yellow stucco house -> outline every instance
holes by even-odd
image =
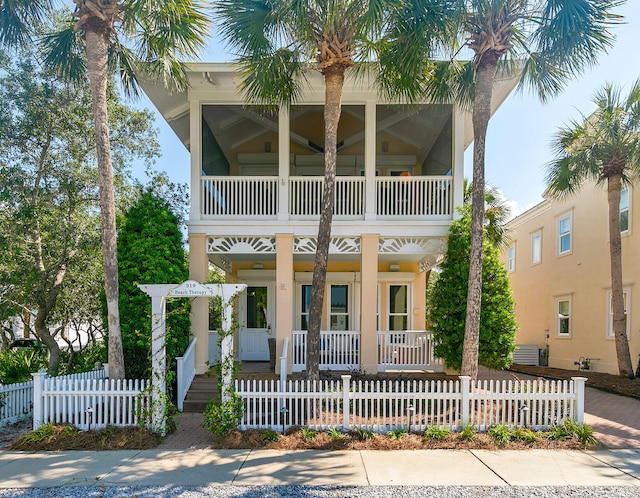
[[[272,115],[244,105],[232,64],[204,63],[189,66],[190,90],[171,94],[160,85],[145,83],[144,90],[191,154],[190,171],[191,203],[188,231],[191,279],[205,282],[211,263],[225,270],[228,282],[242,282],[249,286],[238,302],[239,329],[234,341],[239,361],[268,361],[268,338],[275,338],[278,358],[288,338],[287,364],[288,372],[305,369],[306,325],[323,179],[323,118],[324,84],[320,74],[308,73],[309,85],[299,102]],[[346,79],[339,130],[336,195],[322,332],[321,368],[339,370],[360,368],[371,373],[394,368],[441,369],[442,365],[432,354],[430,333],[425,330],[425,288],[428,272],[445,254],[448,228],[463,200],[463,152],[473,139],[471,117],[450,105],[424,105],[410,109],[401,105],[381,102],[367,78]],[[194,299],[191,331],[196,338],[196,372],[205,372],[217,336],[209,331],[207,299]],[[513,79],[496,85],[494,111],[514,87]]]
[[[520,328],[517,333],[516,342],[522,345],[533,345],[548,352],[548,366],[566,369],[588,368],[593,371],[617,374],[618,370],[612,328],[610,263],[608,236],[608,210],[606,189],[592,183],[584,186],[576,196],[560,201],[547,199],[509,222],[512,244],[503,251],[502,258],[508,270],[516,305],[517,322]],[[633,214],[633,208],[640,205],[640,189],[630,187],[623,190],[620,206],[621,222],[623,278],[627,327],[631,356],[635,368],[640,352],[640,323],[633,311],[640,309],[640,290],[637,286],[640,278],[640,222]]]

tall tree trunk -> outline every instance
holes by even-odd
[[[344,81],[345,67],[339,64],[327,67],[324,71],[325,81],[324,136],[324,185],[322,201],[322,209],[319,224],[311,295],[309,307],[309,319],[307,335],[307,358],[306,362],[307,378],[311,380],[319,380],[319,356],[320,334],[326,279],[334,202],[334,190],[336,171],[337,145],[337,132],[341,109],[341,103]]]
[[[48,370],[51,375],[57,375],[59,369],[60,357],[60,349],[54,337],[53,337],[46,324],[49,313],[45,306],[39,304],[35,322],[35,330],[38,337],[45,345],[48,351]]]
[[[486,134],[491,112],[491,104],[493,85],[497,66],[498,56],[494,51],[488,51],[481,56],[477,69],[474,101],[473,106],[474,151],[473,164],[472,218],[470,259],[465,327],[461,373],[476,379],[478,372],[479,333],[482,290],[483,231],[484,227],[485,201],[484,193],[485,185],[485,150]]]
[[[108,70],[107,63],[108,37],[108,25],[95,17],[88,20],[84,26],[86,45],[86,55],[88,75],[91,89],[97,150],[101,216],[101,229],[103,264],[108,321],[108,356],[110,379],[124,379],[124,363],[118,305],[118,273],[116,233],[114,190],[107,112],[107,99],[106,95]]]
[[[607,178],[609,218],[609,236],[611,280],[611,303],[613,314],[613,329],[619,373],[622,377],[635,378],[630,353],[626,329],[626,319],[624,309],[624,298],[622,276],[622,258],[620,224],[621,174],[615,174]]]

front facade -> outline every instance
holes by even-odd
[[[321,74],[309,74],[309,88],[298,103],[271,114],[244,104],[231,64],[199,64],[191,67],[189,92],[170,95],[158,85],[147,84],[144,89],[191,153],[191,208],[188,226],[191,279],[206,282],[211,263],[223,269],[229,282],[242,282],[249,286],[238,302],[238,332],[235,341],[239,361],[268,361],[268,338],[275,338],[278,359],[288,339],[287,360],[288,371],[305,369],[307,318],[323,181],[323,116],[324,86]],[[425,329],[425,287],[429,270],[445,255],[447,230],[463,197],[463,151],[472,139],[470,118],[451,105],[422,105],[414,108],[381,102],[366,78],[356,83],[347,79],[344,90],[342,115],[339,127],[336,192],[322,329],[321,368],[340,370],[361,368],[369,373],[397,367],[439,369],[443,366],[432,358],[430,335]],[[205,371],[215,335],[209,333],[208,304],[203,298],[193,302],[192,329],[198,341],[196,360],[198,374]],[[510,80],[498,86],[494,108],[506,97],[514,85]]]
[[[587,368],[594,371],[617,374],[618,370],[612,326],[610,260],[608,234],[608,209],[606,189],[593,183],[584,186],[576,196],[563,201],[546,200],[509,222],[512,240],[511,245],[503,251],[502,258],[508,270],[516,305],[516,316],[520,328],[517,333],[516,342],[522,345],[536,345],[548,354],[548,366],[566,369]],[[640,337],[639,322],[634,310],[640,310],[640,290],[637,286],[640,275],[640,222],[633,214],[634,206],[640,206],[640,189],[630,187],[623,190],[620,207],[621,221],[623,278],[627,326],[631,356],[634,366],[640,355]]]

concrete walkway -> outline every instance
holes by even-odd
[[[170,484],[176,486],[221,486],[230,485],[247,486],[270,485],[346,486],[411,485],[436,486],[453,485],[464,486],[636,486],[640,495],[640,449],[604,451],[560,451],[538,450],[511,451],[464,450],[372,451],[335,451],[213,450],[159,450],[88,452],[84,451],[36,453],[18,452],[0,452],[0,488],[44,488],[66,486],[158,486]]]

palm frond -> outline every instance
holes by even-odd
[[[51,4],[51,0],[0,0],[0,46],[5,46],[11,48],[23,46],[30,41],[33,34],[34,27],[38,25],[45,19],[45,15],[50,11]]]
[[[84,41],[80,33],[74,31],[73,27],[76,21],[71,18],[66,21],[65,26],[61,30],[44,35],[39,42],[43,57],[44,64],[64,80],[76,84],[80,84],[86,81],[87,76],[85,58],[85,46]]]

